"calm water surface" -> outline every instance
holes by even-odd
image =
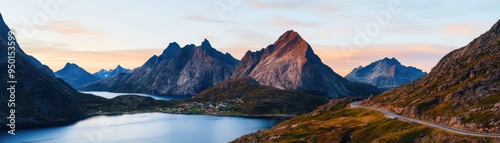
[[[146,96],[151,97],[158,100],[185,100],[190,99],[190,96],[165,96],[149,94],[137,93],[117,93],[102,91],[80,91],[83,93],[92,94],[96,95],[109,99],[113,98],[117,96],[124,95],[133,95]]]
[[[231,141],[245,134],[251,133],[261,129],[270,129],[275,123],[273,119],[230,117],[224,117],[201,115],[185,115],[157,113],[145,113],[141,114],[110,116],[98,116],[86,119],[70,125],[64,126],[38,129],[16,130],[16,136],[8,135],[5,130],[0,133],[0,143],[7,143],[84,143],[93,142],[116,143],[219,143]]]

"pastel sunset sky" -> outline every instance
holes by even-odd
[[[16,34],[23,50],[35,57],[55,71],[60,69],[68,62],[76,63],[92,73],[102,69],[110,69],[120,65],[132,69],[140,66],[151,56],[160,54],[169,43],[175,41],[182,45],[193,43],[199,45],[206,37],[217,50],[231,53],[236,59],[241,59],[248,50],[255,51],[273,43],[285,31],[292,29],[298,32],[312,47],[322,60],[336,72],[343,76],[359,65],[364,66],[383,57],[395,57],[405,65],[410,65],[428,71],[447,53],[465,45],[489,29],[500,17],[500,9],[496,0],[467,1],[447,0],[359,0],[355,1],[347,0],[231,0],[109,0],[27,0],[21,1],[5,0],[0,2],[0,11],[5,21]]]

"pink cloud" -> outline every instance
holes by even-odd
[[[46,30],[62,34],[89,34],[96,35],[102,34],[102,32],[90,30],[81,24],[77,22],[69,21],[52,21],[41,28]]]
[[[477,32],[482,32],[481,26],[477,25],[478,24],[462,23],[452,23],[454,24],[450,24],[446,25],[443,29],[443,32],[447,34],[458,35],[476,35],[479,33]]]
[[[365,66],[377,60],[387,57],[395,57],[403,64],[409,66],[414,66],[423,70],[429,72],[442,57],[453,49],[455,48],[452,47],[437,45],[436,45],[410,43],[406,44],[375,45],[371,45],[361,49],[357,49],[353,47],[347,47],[343,48],[339,46],[315,45],[311,45],[316,54],[321,58],[324,63],[331,67],[334,71],[343,76],[347,74],[356,67],[361,66]]]
[[[66,62],[71,62],[77,64],[85,69],[90,72],[95,72],[101,69],[108,69],[116,67],[119,64],[125,67],[130,68],[135,68],[141,66],[148,59],[152,56],[156,54],[161,54],[163,49],[140,49],[120,50],[98,51],[78,51],[65,48],[57,48],[46,47],[42,48],[24,48],[23,50],[27,53],[34,56],[44,64],[48,65],[51,69],[55,71],[60,69],[64,66]]]
[[[247,1],[246,4],[251,7],[253,8],[262,9],[292,9],[299,8],[304,6],[304,3],[301,1],[296,1],[280,2],[256,1]]]
[[[291,28],[296,27],[315,27],[319,25],[318,23],[306,22],[304,22],[288,18],[280,17],[274,17],[270,22],[271,25],[281,27],[287,27]]]

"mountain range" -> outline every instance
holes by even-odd
[[[439,62],[428,74],[412,82],[389,90],[377,96],[372,96],[362,101],[364,105],[388,109],[402,115],[413,118],[437,123],[455,128],[477,132],[490,133],[500,133],[500,28],[500,19],[491,29],[468,44],[447,54]],[[312,112],[298,116],[278,124],[268,130],[261,130],[241,137],[231,142],[239,143],[252,142],[498,142],[499,138],[477,137],[453,133],[425,125],[401,120],[396,118],[392,119],[381,112],[362,108],[353,108],[348,104],[361,99],[349,98],[332,99],[329,103],[319,107]]]
[[[120,92],[134,92],[167,95],[195,95],[210,87],[231,77],[238,79],[249,77],[257,81],[260,85],[269,86],[279,89],[286,90],[295,90],[327,98],[334,98],[350,96],[355,96],[366,97],[380,93],[379,89],[371,85],[357,82],[351,82],[343,78],[336,73],[322,62],[319,57],[315,54],[309,44],[295,31],[287,31],[273,44],[264,49],[256,52],[247,52],[240,62],[227,53],[223,54],[212,47],[208,40],[204,40],[200,46],[188,45],[182,48],[176,43],[170,43],[160,56],[153,56],[140,67],[127,74],[122,74],[109,78],[100,80],[87,86],[84,90],[90,90]]]
[[[399,86],[403,84],[409,83],[427,74],[421,70],[414,67],[402,65],[398,60],[394,58],[390,58],[386,58],[376,61],[364,67],[361,66],[355,69],[345,76],[346,79],[350,81],[366,83],[373,85],[379,88],[384,90],[392,88]]]
[[[123,74],[100,80],[87,86],[84,90],[121,92],[136,93],[145,93],[163,95],[194,95],[226,79],[230,78],[235,68],[240,62],[227,53],[223,54],[212,47],[209,41],[205,39],[199,47],[193,44],[187,45],[182,48],[176,43],[170,43],[160,56],[153,56],[140,67],[127,74]]]
[[[375,107],[385,108],[408,117],[429,121],[457,128],[480,132],[500,133],[500,45],[500,19],[491,29],[472,41],[467,45],[451,52],[442,58],[429,74],[411,83],[388,91],[378,96],[365,101],[364,104]]]
[[[297,32],[291,30],[284,33],[275,43],[268,46],[264,49],[254,52],[248,51],[242,59],[232,76],[234,78],[249,77],[256,80],[259,84],[274,87],[280,89],[292,89],[315,95],[321,96],[327,98],[334,98],[354,96],[366,97],[380,93],[379,89],[371,85],[362,83],[348,81],[336,73],[329,67],[322,63],[321,59],[316,55],[311,47]]]
[[[111,77],[117,74],[124,73],[128,73],[132,70],[124,68],[120,65],[119,65],[114,69],[110,69],[108,70],[102,69],[97,72],[96,72],[93,74],[94,76],[99,78],[101,79]]]
[[[73,63],[66,63],[66,64],[62,69],[55,72],[55,76],[60,78],[69,84],[74,88],[77,89],[81,89],[84,87],[88,84],[96,81],[100,79],[99,78],[91,74],[82,68],[77,65]]]

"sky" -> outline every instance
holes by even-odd
[[[168,0],[161,1],[155,0],[29,0],[20,1],[3,0],[0,4],[0,11],[5,21],[16,34],[18,41],[25,52],[32,55],[55,71],[59,70],[68,62],[75,63],[92,73],[102,69],[111,69],[119,64],[127,68],[137,68],[153,55],[159,55],[170,42],[177,42],[181,45],[193,44],[200,45],[204,39],[208,39],[214,48],[222,52],[228,52],[237,59],[241,59],[248,50],[255,51],[275,42],[287,30],[297,31],[311,46],[324,63],[343,76],[350,72],[355,67],[368,65],[372,62],[386,57],[398,59],[403,65],[413,66],[429,72],[446,53],[465,45],[489,29],[500,17],[500,9],[495,0],[468,1],[446,0],[437,1],[431,0],[311,0]]]

